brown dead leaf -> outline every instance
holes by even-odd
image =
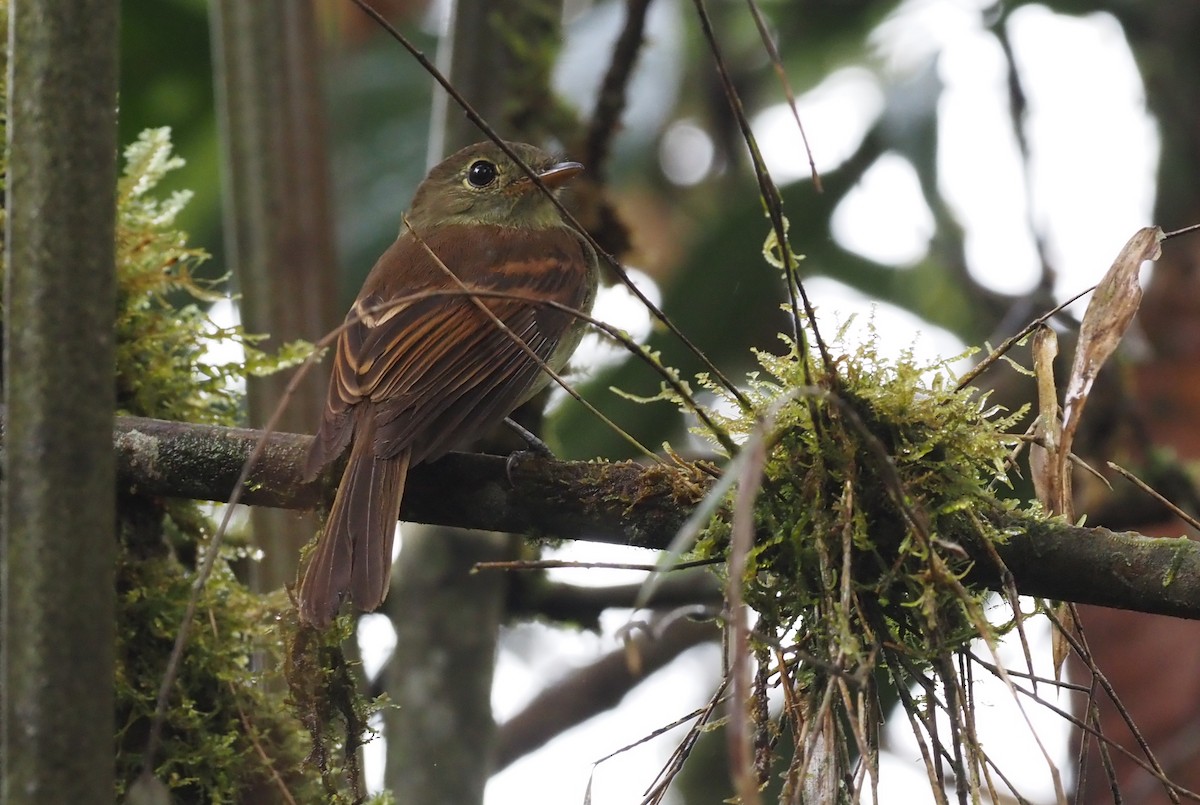
[[[1089,393],[1102,366],[1114,352],[1140,305],[1142,292],[1138,279],[1140,267],[1144,261],[1157,259],[1161,252],[1162,230],[1157,227],[1147,227],[1138,231],[1127,242],[1094,293],[1082,321],[1079,341],[1064,401],[1062,443],[1057,463],[1065,471],[1066,457],[1070,450]]]

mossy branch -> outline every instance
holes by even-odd
[[[690,465],[648,467],[632,463],[562,462],[528,455],[509,463],[500,457],[456,453],[413,470],[401,515],[408,521],[660,548],[666,548],[689,512],[706,491],[710,476]],[[981,509],[973,512],[1010,538],[994,546],[995,556],[965,529],[959,544],[976,562],[970,581],[1000,589],[1004,577],[995,560],[1003,562],[1021,594],[1200,620],[1200,544],[1184,539],[1149,538],[1136,533],[1037,520],[1011,511]],[[262,432],[253,430],[121,416],[113,432],[120,483],[148,495],[220,501],[227,500],[243,463]],[[246,504],[303,510],[317,506],[332,492],[335,479],[328,477],[306,484],[300,476],[309,436],[276,432],[269,436],[264,458],[252,472],[243,499]]]

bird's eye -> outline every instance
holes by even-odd
[[[478,160],[469,167],[467,175],[467,181],[472,187],[479,188],[483,188],[492,184],[496,179],[498,174],[496,166],[491,162],[484,160]]]

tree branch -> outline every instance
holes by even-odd
[[[553,621],[581,623],[593,629],[601,614],[607,610],[615,608],[633,609],[638,608],[657,609],[710,606],[719,609],[724,601],[724,591],[716,576],[707,568],[693,568],[666,574],[648,597],[642,600],[645,585],[641,583],[601,586],[587,586],[547,581],[541,574],[510,573],[512,579],[508,613],[517,616],[538,616]]]
[[[664,547],[706,490],[705,475],[698,469],[679,466],[647,467],[630,462],[610,463],[562,462],[522,453],[512,459],[480,454],[451,453],[440,460],[414,468],[408,479],[401,517],[406,521],[475,529],[631,544],[647,547]],[[257,430],[185,423],[134,417],[119,417],[114,431],[119,483],[130,491],[147,495],[217,501],[228,501],[241,469],[263,432]],[[315,481],[305,482],[301,473],[311,436],[286,433],[271,433],[261,460],[251,471],[241,501],[248,505],[310,510],[331,498],[342,469],[340,464]]]
[[[691,510],[707,491],[709,477],[694,465],[646,466],[630,463],[563,462],[522,453],[510,462],[502,457],[453,453],[434,463],[412,469],[401,514],[408,521],[659,548],[666,548]],[[1135,533],[1035,520],[1017,513],[981,510],[976,513],[1012,536],[1003,544],[980,546],[961,534],[961,545],[977,563],[969,581],[1000,589],[1004,577],[991,552],[1000,559],[1022,594],[1200,620],[1200,544],[1187,539],[1150,538]],[[118,418],[114,434],[119,482],[130,490],[149,495],[227,501],[237,476],[261,431],[125,417]],[[252,470],[243,501],[250,505],[305,509],[318,505],[332,492],[335,478],[325,477],[306,483],[301,477],[302,460],[312,437],[280,433],[270,435],[262,461]],[[0,438],[7,439],[0,419]]]
[[[608,653],[544,689],[532,702],[499,727],[493,773],[499,772],[515,761],[542,746],[568,729],[616,706],[633,687],[690,648],[719,639],[720,631],[713,621],[700,622],[669,614],[652,622],[648,629],[635,631],[626,645]]]

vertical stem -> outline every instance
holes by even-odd
[[[482,803],[484,788],[492,770],[495,727],[491,710],[491,693],[499,627],[504,617],[507,582],[502,573],[471,574],[475,562],[515,558],[520,542],[509,535],[414,527],[405,525],[401,556],[387,606],[397,632],[396,648],[383,682],[397,708],[385,711],[388,751],[387,784],[399,802]],[[561,41],[561,0],[457,0],[438,61],[463,96],[504,138],[539,142],[550,132],[555,109],[549,87],[550,66]],[[443,92],[436,89],[430,149],[433,164],[448,152],[484,138],[455,105],[448,109]]]
[[[241,311],[246,332],[270,334],[267,349],[298,338],[315,341],[339,323],[330,204],[330,187],[322,92],[319,80],[319,48],[313,4],[283,0],[216,0],[211,6],[218,114],[224,155],[223,168],[224,214],[228,261],[242,296]],[[258,566],[257,587],[267,591],[294,580],[299,547],[312,537],[316,526],[313,518],[261,508],[253,513],[255,540],[266,556]],[[325,389],[323,372],[314,372],[298,388],[280,422],[281,430],[310,433],[319,421]],[[248,380],[250,423],[262,426],[281,399],[288,379],[283,374]]]
[[[574,121],[565,120],[550,87],[550,73],[562,39],[562,0],[455,0],[451,15],[450,30],[439,48],[438,64],[466,99],[504,138],[540,144],[548,137],[565,138],[563,128]],[[429,164],[436,164],[444,155],[485,138],[439,88],[435,88]]]
[[[3,467],[2,620],[3,802],[111,803],[114,789],[115,471],[112,437],[115,398],[114,375],[116,120],[118,3],[113,0],[22,0],[11,5],[9,71],[4,393],[8,416]]]

